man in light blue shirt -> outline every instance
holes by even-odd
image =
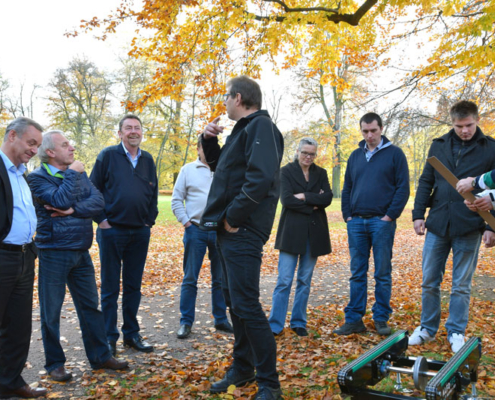
[[[0,149],[0,398],[16,397],[34,398],[46,395],[46,388],[31,388],[23,379],[21,374],[28,356],[31,334],[33,285],[34,279],[34,263],[36,256],[36,248],[32,241],[37,222],[30,190],[24,177],[25,165],[37,152],[42,140],[42,128],[37,122],[25,117],[20,117],[11,122],[7,127],[3,142]]]

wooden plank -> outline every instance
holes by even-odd
[[[444,179],[455,189],[459,179],[439,160],[434,156],[427,159],[427,160]],[[491,228],[495,231],[495,218],[490,212],[477,210],[478,214],[486,221]],[[460,194],[462,197],[472,203],[477,199],[471,192],[466,193]]]

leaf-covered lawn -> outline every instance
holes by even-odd
[[[318,282],[314,282],[314,288],[308,309],[308,326],[310,333],[309,338],[300,338],[286,328],[283,334],[276,338],[278,350],[278,369],[285,398],[304,399],[341,399],[336,378],[338,371],[346,364],[380,342],[382,338],[376,335],[371,315],[367,314],[364,321],[369,332],[339,338],[330,332],[343,322],[343,311],[348,295],[348,263],[347,236],[338,211],[330,211],[329,216],[333,253],[319,259],[317,268],[321,269]],[[229,394],[218,396],[211,395],[208,390],[212,381],[222,378],[231,361],[232,339],[214,333],[193,344],[194,351],[178,358],[158,349],[142,364],[127,373],[116,375],[100,371],[84,374],[80,385],[87,387],[87,394],[92,398],[139,399],[147,398],[160,399],[250,399],[257,391],[256,385],[232,389]],[[413,234],[410,210],[406,210],[399,223],[394,248],[393,293],[392,300],[394,313],[390,322],[394,329],[407,329],[411,331],[419,324],[421,308],[421,258],[423,239]],[[153,228],[147,266],[143,280],[143,291],[148,296],[163,295],[180,285],[182,277],[182,229],[178,224],[166,221]],[[482,338],[483,355],[477,387],[481,394],[495,396],[495,348],[494,305],[492,301],[472,298],[467,337],[478,336]],[[421,347],[413,347],[408,350],[408,355],[419,355],[446,360],[452,356],[444,326],[448,313],[448,294],[451,282],[451,262],[450,258],[442,287],[444,291],[441,328],[436,340]],[[278,251],[273,249],[276,227],[265,249],[263,268],[264,277],[277,274]],[[477,276],[494,277],[494,251],[481,249]],[[394,381],[384,380],[377,386],[379,390],[392,390]],[[374,302],[372,274],[369,281],[369,309]],[[99,265],[97,246],[93,245],[91,252],[98,271]],[[414,390],[412,379],[402,376],[404,385]],[[264,304],[267,313],[271,305],[270,300]],[[51,397],[59,397],[60,392],[54,392]],[[417,390],[412,396],[422,396]]]

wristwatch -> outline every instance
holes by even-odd
[[[473,188],[476,188],[477,182],[477,178],[475,178],[473,179],[471,184]]]

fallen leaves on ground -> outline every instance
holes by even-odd
[[[287,328],[276,338],[278,351],[277,355],[279,376],[285,398],[304,399],[341,399],[336,378],[338,371],[348,363],[384,339],[376,334],[370,312],[364,317],[367,333],[341,337],[333,335],[331,331],[344,322],[343,309],[348,299],[348,272],[349,258],[346,229],[331,229],[333,254],[318,259],[319,279],[314,281],[308,309],[309,338],[300,338]],[[182,355],[170,355],[165,347],[143,358],[141,363],[133,365],[130,372],[115,375],[104,371],[84,372],[81,384],[87,388],[88,399],[141,399],[145,398],[164,399],[251,399],[258,389],[255,384],[238,388],[232,387],[227,394],[213,395],[208,392],[211,383],[222,378],[231,361],[233,342],[231,338],[213,332],[194,344],[192,351]],[[411,229],[398,229],[395,240],[393,263],[393,283],[392,306],[394,313],[390,321],[392,328],[413,330],[420,323],[421,303],[421,262],[424,237],[417,237]],[[175,223],[153,227],[147,265],[143,281],[143,291],[146,296],[162,295],[177,296],[182,276],[182,228]],[[478,336],[482,338],[482,359],[477,387],[481,394],[495,395],[495,331],[493,302],[472,298],[467,337]],[[442,287],[442,320],[440,330],[435,341],[408,350],[408,355],[426,355],[430,358],[449,359],[452,355],[444,326],[447,318],[452,262],[450,257]],[[277,276],[278,251],[274,250],[274,233],[265,247],[261,279]],[[477,275],[495,277],[493,261],[494,251],[481,249]],[[373,268],[371,266],[368,285],[368,310],[374,302]],[[99,262],[97,247],[93,245],[91,253],[98,271]],[[199,285],[209,285],[209,273],[202,273]],[[413,389],[412,379],[403,376],[403,385]],[[262,300],[268,313],[271,304],[270,297]],[[59,392],[50,395],[55,399]],[[208,268],[207,260],[202,268]]]

